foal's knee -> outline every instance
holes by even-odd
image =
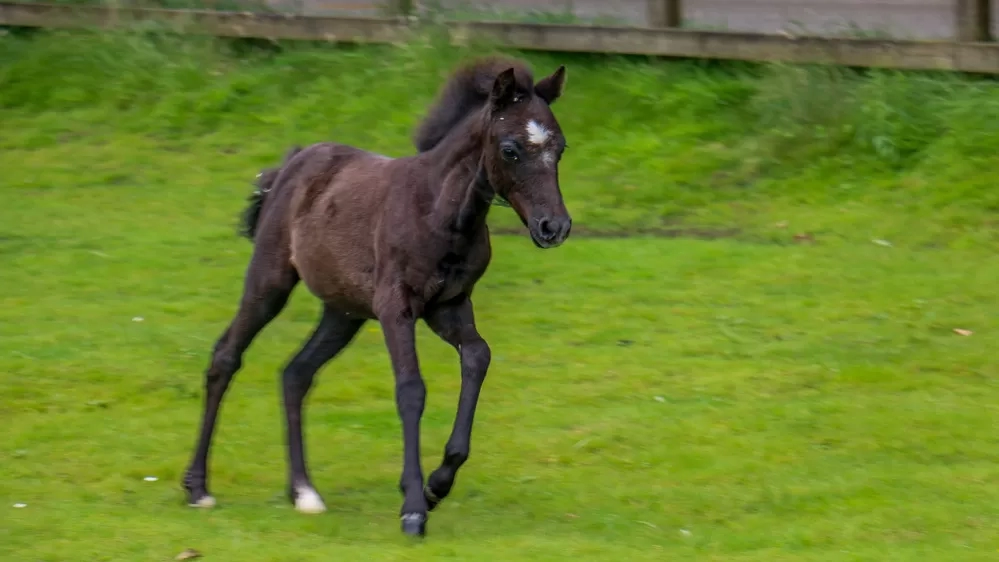
[[[484,378],[491,362],[491,351],[489,346],[483,339],[479,338],[461,347],[461,359],[463,366],[463,374],[477,378]]]

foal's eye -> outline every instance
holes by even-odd
[[[510,147],[504,147],[501,149],[501,153],[504,159],[508,161],[513,162],[517,161],[519,158],[517,151]]]

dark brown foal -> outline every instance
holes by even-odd
[[[381,324],[395,379],[397,409],[402,423],[404,450],[400,487],[404,497],[401,514],[404,533],[423,536],[428,512],[450,493],[458,470],[468,458],[475,409],[490,360],[490,349],[476,329],[470,293],[489,265],[491,254],[486,216],[495,197],[509,202],[540,249],[558,246],[569,236],[571,222],[558,185],[558,164],[565,147],[565,139],[549,106],[563,93],[565,67],[535,83],[529,69],[520,61],[490,58],[460,68],[448,81],[414,138],[419,154],[397,160],[345,145],[322,143],[291,151],[279,167],[263,171],[244,218],[245,233],[256,245],[246,273],[243,296],[236,316],[217,342],[206,376],[206,394],[200,437],[184,479],[190,505],[204,508],[216,505],[207,488],[207,465],[211,441],[221,401],[253,338],[280,312],[299,279],[324,303],[318,327],[284,369],[282,378],[289,460],[289,497],[299,511],[315,514],[326,509],[308,474],[303,441],[302,407],[317,371],[349,344],[366,320],[377,319]],[[424,481],[420,460],[420,424],[426,393],[415,348],[415,323],[421,318],[460,354],[461,388],[454,426],[440,466]]]

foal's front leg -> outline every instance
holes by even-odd
[[[461,388],[457,411],[452,432],[446,445],[442,463],[429,477],[424,493],[431,510],[450,493],[458,470],[469,457],[472,426],[478,399],[491,359],[490,348],[477,331],[471,301],[466,295],[455,300],[436,307],[426,315],[427,323],[435,333],[459,352],[461,364]]]
[[[401,524],[403,532],[409,535],[421,536],[425,534],[428,506],[422,490],[423,476],[420,461],[420,421],[425,405],[426,390],[419,368],[415,344],[415,316],[408,302],[401,298],[384,301],[378,312],[395,377],[397,410],[402,424],[404,447],[404,460],[400,483],[400,488],[405,497],[401,510]]]

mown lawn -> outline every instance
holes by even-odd
[[[921,78],[856,78],[857,83],[928,123],[909,94],[933,93],[937,109],[952,100],[979,101],[979,126],[958,106],[935,139],[922,139],[922,128],[892,129],[894,152],[819,138],[808,115],[771,125],[752,116],[777,95],[727,70],[580,59],[560,113],[572,146],[564,162],[563,186],[582,233],[557,250],[537,251],[522,234],[497,236],[495,263],[476,293],[477,317],[495,357],[478,412],[472,452],[451,497],[431,517],[427,539],[416,545],[398,533],[400,437],[388,359],[374,322],[343,355],[324,369],[307,411],[307,438],[313,475],[331,510],[320,516],[297,515],[285,502],[285,462],[276,375],[317,321],[317,304],[301,287],[284,313],[255,341],[226,403],[213,457],[212,485],[221,507],[209,512],[188,509],[178,485],[197,430],[203,372],[212,343],[233,313],[250,245],[235,236],[235,219],[257,169],[278,159],[288,143],[332,136],[390,154],[406,153],[407,131],[436,84],[439,68],[419,65],[410,99],[392,88],[406,82],[387,63],[350,82],[348,74],[315,77],[301,97],[259,89],[283,64],[236,67],[213,92],[208,71],[188,86],[168,82],[197,72],[188,52],[162,54],[182,69],[114,83],[118,59],[73,60],[77,38],[4,39],[0,78],[0,413],[6,435],[0,445],[0,559],[14,561],[167,560],[189,547],[219,561],[387,560],[992,560],[999,556],[999,419],[997,383],[995,194],[987,190],[999,154],[981,148],[999,107],[991,87]],[[425,470],[435,467],[452,421],[459,383],[457,359],[449,348],[421,328],[419,347],[430,394],[423,425]],[[366,50],[293,55],[361,72]],[[334,92],[358,92],[378,75],[391,110]],[[651,112],[663,80],[694,109]],[[496,209],[493,223],[514,232],[510,210]],[[600,102],[626,90],[634,96],[626,105]],[[59,81],[49,89],[23,81],[28,75]],[[264,112],[253,108],[287,96],[289,103]],[[146,100],[149,85],[179,88]],[[111,103],[98,95],[91,74],[104,81]],[[306,106],[321,107],[322,124],[307,114]],[[796,74],[781,70],[766,88]],[[599,237],[645,231],[659,236]]]

